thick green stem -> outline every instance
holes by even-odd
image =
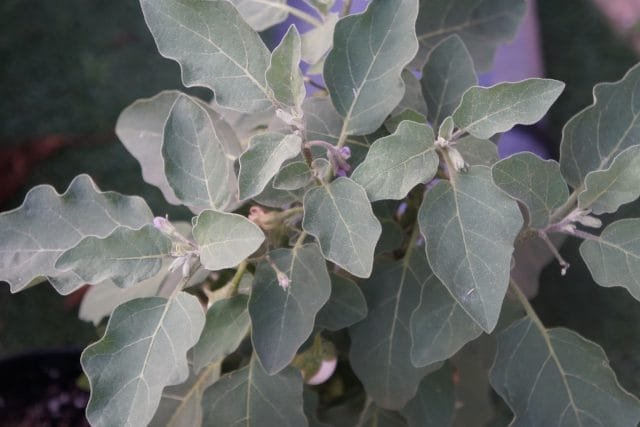
[[[233,296],[237,294],[239,285],[242,278],[246,271],[248,263],[246,259],[239,264],[237,269],[235,273],[230,282],[230,295]]]

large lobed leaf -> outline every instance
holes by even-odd
[[[271,375],[284,369],[293,359],[297,351],[312,333],[316,315],[329,298],[331,291],[331,284],[325,261],[317,245],[313,243],[291,249],[277,249],[269,253],[270,259],[289,280],[288,286],[282,287],[275,271],[269,262],[261,262],[256,270],[252,294],[249,303],[249,311],[252,327],[252,340],[256,354],[267,373]]]
[[[529,151],[515,154],[496,163],[492,168],[492,174],[494,182],[509,195],[523,203],[527,208],[529,216],[529,223],[531,227],[541,229],[547,226],[554,211],[567,201],[569,194],[568,187],[561,174],[559,164],[553,160],[544,160]]]
[[[269,65],[269,52],[257,33],[246,23],[238,11],[230,2],[223,0],[140,0],[146,22],[152,33],[161,54],[166,57],[177,61],[181,65],[183,82],[187,86],[205,86],[214,91],[217,105],[242,112],[256,112],[268,109],[271,105],[270,95],[267,86],[265,73]]]
[[[348,178],[338,178],[332,182],[309,190],[304,197],[304,209],[303,226],[304,230],[318,239],[322,253],[325,258],[333,262],[358,277],[367,277],[371,274],[375,246],[381,234],[381,225],[373,213],[370,203],[363,188],[352,180]]]
[[[441,181],[427,192],[418,216],[420,228],[426,239],[426,252],[433,271],[471,318],[487,332],[491,332],[496,325],[509,280],[510,265],[514,242],[523,222],[517,203],[506,195],[493,183],[490,168],[483,166],[471,166],[467,172],[456,176],[450,181]]]
[[[404,86],[401,76],[402,70],[414,56],[418,48],[414,28],[418,8],[415,0],[373,0],[363,14],[347,16],[339,21],[335,27],[333,47],[326,59],[323,74],[335,108],[345,121],[344,131],[348,134],[363,135],[375,131],[402,98],[404,91]]]
[[[595,280],[599,285],[607,287],[622,286],[626,288],[635,299],[640,300],[640,219],[633,219],[629,218],[617,221],[607,226],[597,238],[586,240],[580,245],[580,253]]]
[[[225,375],[206,391],[202,399],[204,411],[204,425],[212,427],[244,426],[249,427],[273,426],[304,427],[308,425],[307,419],[303,412],[303,388],[302,377],[299,371],[294,368],[289,367],[274,375],[268,376],[254,355],[248,365],[239,370],[231,372]]]
[[[421,66],[428,54],[437,43],[453,34],[460,36],[467,46],[477,68],[481,71],[489,70],[498,45],[512,39],[526,10],[525,0],[420,0],[420,8],[416,26],[417,37],[420,44],[420,50],[415,61],[417,66]]]
[[[560,161],[562,173],[569,184],[575,188],[582,187],[587,173],[608,168],[616,156],[627,148],[638,144],[640,137],[640,63],[628,71],[622,79],[614,83],[600,83],[593,88],[594,103],[576,115],[565,125],[560,150]]]
[[[405,120],[401,122],[393,134],[379,139],[372,144],[364,161],[356,168],[351,177],[354,181],[363,187],[371,201],[387,199],[394,199],[398,200],[404,198],[415,185],[431,180],[436,173],[439,161],[435,148],[433,130],[427,125]]]
[[[422,286],[429,277],[428,266],[423,252],[416,249],[408,253],[402,261],[382,264],[376,267],[371,277],[363,285],[362,289],[368,304],[368,315],[364,320],[350,327],[349,332],[351,338],[350,361],[353,370],[377,405],[389,409],[401,409],[415,394],[421,380],[430,368],[417,368],[412,364],[410,355],[411,339],[409,328],[411,314],[418,302]]]
[[[46,185],[37,186],[30,190],[21,206],[13,210],[0,214],[0,279],[8,282],[12,292],[20,291],[29,285],[47,279],[61,294],[67,294],[84,284],[84,280],[73,272],[65,272],[55,268],[55,263],[59,256],[76,245],[84,238],[90,236],[105,237],[119,226],[138,228],[151,222],[152,214],[145,202],[137,197],[124,196],[114,192],[101,192],[87,175],[80,175],[74,179],[63,194],[58,194],[53,187]]]
[[[564,90],[565,84],[557,80],[533,78],[514,83],[503,83],[487,88],[476,86],[472,87],[465,92],[459,105],[453,113],[453,118],[456,126],[478,138],[487,139],[498,133],[507,131],[517,124],[529,125],[539,121]]]
[[[152,418],[160,402],[162,391],[165,386],[182,383],[187,379],[189,372],[186,353],[196,343],[204,325],[205,318],[203,310],[197,298],[185,293],[180,293],[170,300],[155,297],[132,300],[117,308],[110,319],[102,339],[88,347],[82,354],[81,363],[91,385],[91,396],[87,409],[87,417],[93,426],[130,425],[146,425]]]
[[[498,350],[490,375],[491,384],[516,414],[510,426],[539,426],[543,427],[555,425],[568,426],[636,426],[640,420],[640,402],[619,385],[603,351],[598,345],[583,338],[574,332],[563,328],[545,329],[528,317],[516,322],[498,335]]]

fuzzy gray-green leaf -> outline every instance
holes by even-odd
[[[268,109],[271,105],[265,74],[269,64],[269,52],[257,33],[246,23],[238,11],[230,2],[223,0],[195,1],[171,0],[140,0],[146,22],[154,37],[160,53],[165,57],[176,60],[181,65],[183,82],[187,86],[205,86],[214,91],[216,101],[220,106],[242,112],[256,112]]]
[[[363,294],[358,285],[350,279],[333,274],[331,276],[331,294],[329,299],[317,314],[315,326],[332,331],[336,331],[350,326],[364,319],[367,315],[367,305]]]
[[[238,10],[246,22],[256,31],[263,31],[283,21],[287,18],[288,14],[286,7],[286,0],[229,0]]]
[[[404,198],[413,187],[420,183],[429,181],[436,173],[439,161],[434,144],[434,135],[432,129],[427,125],[409,121],[402,121],[394,134],[377,140],[371,147],[364,161],[356,168],[351,177],[358,184],[362,185],[371,201],[387,199],[394,199],[398,200]]]
[[[335,108],[345,121],[345,131],[349,134],[363,135],[375,131],[400,101],[404,93],[404,86],[401,76],[402,70],[414,56],[418,48],[414,30],[418,6],[415,0],[377,0],[370,3],[366,11],[362,14],[344,17],[336,25],[334,35],[334,46],[325,60],[324,71],[324,78]]]
[[[351,338],[350,357],[352,369],[363,384],[367,392],[379,406],[389,409],[400,409],[413,397],[423,376],[428,372],[428,368],[416,368],[411,362],[410,354],[411,340],[409,326],[411,313],[418,304],[421,288],[430,275],[424,254],[418,247],[407,254],[402,261],[377,265],[371,277],[363,284],[362,289],[368,304],[368,315],[364,320],[350,327],[349,332]]]
[[[432,50],[422,71],[421,85],[423,94],[428,107],[428,119],[434,127],[438,125],[447,117],[451,115],[458,105],[464,93],[471,87],[477,84],[477,79],[472,59],[462,39],[455,34],[438,43]]]
[[[523,203],[527,208],[529,215],[529,222],[531,227],[541,229],[547,226],[553,212],[568,200],[569,194],[568,187],[561,174],[559,164],[553,160],[544,160],[529,152],[522,152],[511,156],[495,164],[492,169],[493,182],[509,195]]]
[[[511,426],[587,426],[595,425],[615,427],[636,426],[640,420],[640,402],[620,386],[602,348],[596,344],[583,338],[574,332],[563,328],[543,329],[528,317],[516,322],[498,335],[498,350],[490,375],[491,385],[505,400],[515,414]]]
[[[199,246],[201,263],[206,268],[214,271],[234,267],[258,249],[264,240],[264,235],[260,228],[243,216],[230,213],[225,213],[208,210],[201,213],[195,220],[193,231],[194,239]]]
[[[288,367],[274,375],[268,375],[258,361],[257,357],[253,356],[249,364],[241,369],[226,374],[207,390],[202,399],[204,411],[204,426],[215,427],[241,426],[250,427],[275,426],[290,427],[306,427],[308,422],[303,412],[303,383],[301,374],[296,368]]]
[[[478,165],[491,166],[500,160],[497,150],[496,144],[489,140],[477,138],[471,135],[463,137],[457,141],[455,147],[460,153],[467,164],[472,165]]]
[[[421,382],[415,397],[401,410],[402,415],[407,419],[409,427],[432,426],[450,426],[454,413],[455,397],[453,379],[454,373],[450,366],[445,366],[438,370],[428,375]]]
[[[63,272],[55,269],[55,262],[62,253],[78,244],[84,238],[90,236],[105,237],[119,226],[138,228],[152,221],[152,214],[145,202],[141,198],[125,196],[114,192],[101,192],[87,175],[80,175],[74,179],[63,194],[58,194],[53,187],[46,185],[36,186],[28,192],[22,205],[16,209],[0,214],[0,279],[8,282],[12,292],[20,291],[32,283],[48,279],[59,293],[67,294],[86,283],[73,272]]]
[[[114,311],[102,339],[88,347],[82,354],[81,363],[91,385],[91,396],[87,409],[87,417],[92,426],[133,425],[145,425],[150,422],[159,404],[163,388],[169,385],[179,384],[187,379],[189,371],[186,353],[197,341],[204,324],[204,312],[197,298],[185,293],[181,293],[171,300],[156,297],[137,299],[123,304]]]
[[[632,202],[640,196],[640,145],[628,148],[617,155],[608,169],[589,172],[585,179],[585,188],[578,196],[578,207],[591,210],[596,215],[616,212],[621,205]]]
[[[175,101],[164,128],[164,138],[162,148],[166,176],[177,197],[185,204],[197,210],[208,209],[224,210],[233,207],[237,202],[237,181],[234,170],[234,158],[226,153],[223,142],[227,136],[227,132],[219,133],[209,111],[198,102],[188,96],[180,96]]]
[[[310,184],[313,178],[309,167],[304,161],[294,161],[283,166],[281,170],[278,172],[273,181],[273,188],[281,190],[293,191],[305,187]]]
[[[523,222],[517,203],[501,191],[492,181],[490,168],[483,166],[473,166],[465,173],[461,173],[450,181],[441,181],[428,191],[419,212],[418,219],[421,230],[426,239],[426,252],[433,271],[463,308],[485,332],[491,332],[496,325],[508,284],[514,242]]]
[[[240,158],[239,185],[239,191],[240,199],[245,200],[253,197],[261,193],[265,188],[269,182],[278,172],[285,161],[294,157],[300,153],[301,147],[301,138],[295,135],[284,135],[277,133],[266,133],[257,135],[251,139],[249,148],[244,152]]]
[[[152,277],[157,274],[162,265],[163,258],[168,256],[172,247],[172,241],[152,225],[147,225],[137,230],[126,227],[118,227],[110,234],[103,238],[91,236],[85,238],[75,246],[62,254],[56,262],[55,267],[62,271],[72,271],[87,283],[94,284],[110,279],[118,286],[125,288]]]
[[[626,288],[635,299],[640,300],[640,219],[629,218],[614,222],[606,227],[598,238],[586,240],[580,245],[580,252],[596,283],[604,287],[622,286]]]
[[[510,130],[514,126],[520,124],[527,125],[535,123],[543,117],[551,106],[563,91],[565,84],[556,80],[533,78],[514,83],[503,83],[487,88],[476,86],[472,87],[465,92],[459,105],[453,113],[453,118],[457,127],[481,139],[487,139],[496,134]]]
[[[565,125],[560,150],[560,162],[562,172],[566,180],[572,187],[577,188],[581,186],[589,172],[605,169],[609,167],[616,156],[627,148],[637,144],[640,139],[640,64],[635,66],[620,80],[614,83],[600,83],[593,88],[594,103],[576,115]]]
[[[478,70],[485,71],[490,68],[497,48],[501,43],[509,42],[515,35],[520,22],[526,11],[526,0],[420,0],[420,10],[416,25],[417,36],[420,44],[420,49],[416,57],[415,66],[421,67],[429,53],[437,43],[453,34],[459,35],[467,46]]]
[[[338,178],[332,182],[309,190],[305,195],[303,204],[304,208],[303,229],[318,239],[322,253],[325,258],[333,262],[358,277],[367,277],[371,274],[375,246],[381,234],[381,225],[373,213],[371,206],[364,189],[349,178]]]
[[[292,361],[297,351],[312,333],[316,315],[329,298],[331,291],[331,284],[325,262],[316,243],[291,249],[277,249],[269,253],[270,259],[289,280],[287,287],[282,286],[272,266],[267,262],[260,263],[256,271],[253,289],[249,303],[249,310],[252,326],[252,343],[263,367],[270,375],[281,371]]]
[[[301,107],[302,103],[305,99],[306,91],[300,66],[301,52],[301,43],[300,36],[295,26],[291,25],[279,44],[272,53],[270,65],[266,72],[266,76],[270,91],[275,99],[284,106],[288,106],[294,111],[298,111]]]

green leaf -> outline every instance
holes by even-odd
[[[622,205],[633,201],[640,197],[640,146],[633,146],[624,150],[616,156],[608,169],[593,171],[587,174],[585,180],[585,188],[578,196],[578,207],[591,210],[594,214],[613,213]]]
[[[95,284],[110,279],[118,286],[125,288],[156,275],[160,270],[163,258],[168,256],[172,247],[172,243],[170,239],[152,225],[147,225],[137,230],[122,226],[117,228],[105,238],[90,236],[85,238],[72,248],[64,252],[56,261],[55,268],[66,272],[71,271],[88,284]]]
[[[454,373],[450,366],[445,366],[437,371],[426,376],[420,384],[416,395],[401,411],[402,415],[406,418],[410,427],[431,426],[449,426],[453,417],[455,399],[453,383],[453,377]]]
[[[499,160],[499,158],[496,145],[492,141],[484,139],[479,139],[470,135],[459,139],[456,143],[455,148],[459,151],[466,163],[470,165],[478,165],[491,166]]]
[[[640,219],[634,218],[627,218],[615,222],[609,225],[604,229],[599,237],[592,240],[585,240],[580,246],[580,253],[593,277],[596,283],[604,287],[621,286],[626,288],[635,299],[640,300]]]
[[[147,279],[143,280],[136,285],[128,288],[122,288],[109,280],[100,283],[96,286],[91,286],[83,297],[79,308],[78,317],[82,320],[94,323],[95,327],[99,325],[102,319],[110,315],[116,307],[137,298],[156,296],[159,290],[167,278],[168,268],[171,262],[167,259],[165,260],[159,273],[154,276]]]
[[[515,323],[498,335],[498,350],[490,376],[492,386],[507,402],[516,415],[511,425],[518,426],[582,425],[635,426],[640,420],[640,402],[621,387],[617,381],[602,348],[596,344],[583,338],[574,332],[563,328],[545,329],[530,319],[526,318]]]
[[[411,361],[414,366],[419,367],[425,366],[448,359],[456,353],[467,343],[480,336],[482,330],[467,313],[426,265],[423,269],[425,274],[420,291],[419,304],[411,314],[410,320],[411,348]]]
[[[373,204],[374,213],[380,222],[382,227],[382,234],[376,246],[375,253],[377,255],[392,252],[399,248],[403,243],[405,236],[404,230],[396,220],[394,211],[398,208],[393,204],[391,205],[387,202],[381,202]]]
[[[477,84],[477,79],[472,59],[463,41],[458,35],[454,34],[438,43],[430,53],[423,69],[421,82],[422,92],[428,107],[428,119],[434,127],[440,124],[444,119],[452,114],[458,105],[464,93],[471,87]]]
[[[202,403],[202,396],[205,390],[211,385],[217,381],[220,375],[221,363],[210,364],[209,366],[197,375],[192,372],[184,383],[178,385],[166,387],[163,391],[161,400],[157,411],[150,424],[151,427],[157,426],[168,427],[190,427],[202,425],[203,412]]]
[[[421,90],[421,83],[411,71],[407,69],[403,69],[401,76],[405,85],[405,92],[399,104],[394,109],[390,115],[394,116],[406,110],[411,110],[423,117],[427,117],[428,111],[428,107]]]
[[[496,134],[507,131],[517,124],[529,125],[539,121],[563,91],[565,84],[556,80],[532,78],[515,83],[503,83],[487,88],[475,86],[467,90],[464,94],[460,104],[453,113],[453,118],[457,127],[481,139],[487,139]]]
[[[279,44],[274,50],[271,56],[271,61],[269,67],[266,72],[266,78],[271,92],[274,99],[285,106],[291,107],[295,111],[299,110],[305,98],[306,94],[302,73],[300,69],[301,49],[301,43],[300,36],[295,26],[291,25]]]
[[[230,298],[218,300],[207,310],[205,326],[198,342],[193,349],[193,361],[194,369],[197,373],[213,362],[219,361],[236,350],[249,331],[250,327],[250,321],[247,308],[248,296],[244,295],[237,295]]]
[[[193,231],[193,236],[200,249],[200,259],[203,266],[211,271],[234,267],[258,249],[264,240],[264,235],[260,228],[248,219],[240,215],[229,213],[225,213],[208,210],[201,213],[195,220]]]
[[[307,141],[316,140],[323,140],[334,144],[338,141],[343,123],[343,119],[336,111],[328,97],[312,97],[306,99],[303,105],[304,116],[303,118]]]
[[[46,185],[36,186],[29,191],[22,205],[16,209],[0,214],[0,279],[9,283],[11,292],[17,292],[32,284],[47,279],[60,294],[68,294],[84,284],[83,280],[72,272],[61,272],[54,267],[57,258],[68,249],[72,248],[87,236],[105,237],[119,226],[138,228],[152,221],[152,214],[145,202],[141,198],[126,196],[113,192],[101,192],[86,174],[75,177],[64,194],[58,194],[53,187]]]
[[[417,48],[414,26],[417,15],[417,2],[410,0],[380,0],[371,2],[363,14],[347,16],[339,21],[335,27],[333,47],[326,59],[323,74],[335,108],[345,121],[344,133],[362,135],[372,132],[381,125],[386,117],[403,98],[404,86],[401,76],[402,70],[415,55]]]
[[[230,372],[224,376],[206,391],[203,397],[204,419],[203,425],[212,427],[243,426],[251,427],[266,426],[279,426],[304,427],[308,425],[307,419],[303,412],[303,401],[302,394],[303,390],[302,377],[297,369],[290,367],[274,375],[269,376],[263,369],[254,355],[249,364],[240,370]]]
[[[204,86],[214,91],[217,105],[242,112],[258,112],[272,106],[266,83],[265,73],[269,64],[269,52],[257,33],[246,23],[238,11],[230,2],[222,0],[196,1],[166,0],[140,0],[146,22],[152,33],[161,54],[165,57],[176,60],[181,66],[183,83],[187,86]]]
[[[293,203],[300,203],[304,195],[304,189],[288,190],[276,189],[273,185],[275,178],[269,182],[261,193],[253,198],[255,202],[268,207],[283,209],[289,206]]]
[[[368,307],[368,315],[364,320],[350,327],[349,332],[351,338],[350,361],[353,370],[377,405],[389,409],[400,409],[414,396],[421,380],[428,371],[428,368],[416,368],[411,362],[410,355],[411,339],[409,327],[411,313],[417,305],[420,295],[420,290],[428,276],[428,267],[424,254],[420,251],[410,250],[402,261],[378,264],[371,277],[362,286]]]
[[[284,135],[277,133],[265,133],[254,136],[251,140],[249,148],[244,152],[240,158],[239,185],[239,193],[242,200],[249,199],[261,193],[265,188],[269,182],[278,172],[285,161],[299,155],[301,148],[301,138],[295,135]]]
[[[189,371],[186,353],[197,341],[205,321],[203,310],[197,298],[184,292],[169,300],[156,297],[132,300],[117,308],[110,319],[105,334],[102,339],[85,349],[81,357],[82,366],[91,384],[91,396],[86,412],[89,422],[94,426],[117,425],[145,425],[150,422],[160,402],[162,390],[165,386],[182,383],[187,379]]]
[[[237,202],[237,181],[233,167],[234,159],[226,154],[223,143],[227,133],[218,134],[215,123],[208,112],[201,104],[186,96],[180,96],[175,101],[164,128],[164,139],[162,150],[167,178],[177,197],[184,203],[198,210],[209,208],[224,210],[234,206]]]
[[[630,69],[622,79],[614,83],[600,83],[593,88],[594,103],[576,115],[565,124],[560,151],[560,162],[562,172],[567,182],[574,188],[580,187],[589,172],[600,170],[608,168],[616,156],[630,146],[637,145],[640,137],[640,64]]]
[[[332,46],[334,29],[339,17],[339,13],[331,13],[326,16],[322,25],[314,28],[301,35],[301,55],[303,60],[307,63],[313,65],[319,63]]]
[[[416,25],[417,38],[420,44],[420,50],[416,58],[419,66],[437,43],[453,34],[458,34],[463,40],[470,52],[477,69],[484,72],[490,68],[498,45],[510,41],[515,35],[520,22],[526,12],[526,2],[522,0],[420,0],[420,9]]]
[[[544,160],[530,152],[521,152],[513,155],[496,163],[492,169],[492,174],[495,184],[512,197],[522,202],[527,208],[529,215],[529,223],[532,228],[542,229],[548,225],[553,212],[568,200],[569,194],[568,187],[561,174],[559,164],[553,160]]]
[[[285,20],[288,15],[287,4],[286,0],[228,0],[236,7],[246,22],[256,31],[263,31]]]
[[[309,423],[309,427],[330,427],[330,425],[322,422],[318,420],[317,414],[317,410],[319,398],[318,394],[317,394],[309,388],[305,387],[303,391],[304,411]]]
[[[351,280],[342,276],[331,274],[331,293],[330,298],[317,314],[316,319],[315,326],[332,331],[336,331],[350,326],[364,319],[367,315],[367,306],[366,301],[362,292],[357,284]]]
[[[430,181],[437,171],[439,159],[435,149],[433,131],[429,126],[410,121],[402,121],[393,135],[382,138],[373,143],[364,161],[355,170],[352,175],[352,179],[363,187],[371,201],[390,199],[398,200],[404,198],[413,187],[420,183]]]
[[[371,273],[373,262],[373,256],[376,243],[381,234],[381,225],[374,215],[364,189],[349,178],[338,178],[332,182],[309,190],[305,195],[303,204],[304,208],[303,229],[318,239],[322,253],[325,258],[333,262],[357,277],[368,277]]]
[[[286,190],[293,191],[305,187],[310,184],[313,178],[311,171],[305,162],[301,161],[295,161],[283,166],[281,170],[278,172],[273,181],[273,188],[281,190]]]
[[[267,373],[271,375],[284,369],[293,359],[297,351],[312,333],[316,315],[329,298],[331,291],[331,284],[325,262],[316,244],[309,244],[292,249],[277,249],[269,253],[269,258],[289,280],[288,286],[284,288],[270,263],[265,261],[257,266],[252,294],[249,303],[249,310],[252,326],[252,340],[256,354]]]
[[[426,117],[419,113],[413,110],[409,109],[405,109],[396,115],[393,115],[386,119],[384,123],[384,127],[391,133],[396,132],[398,127],[401,122],[406,121],[410,121],[422,124],[426,124]]]
[[[522,217],[516,202],[503,193],[492,181],[490,169],[484,166],[471,166],[467,173],[460,174],[450,181],[441,181],[428,191],[418,214],[420,228],[426,239],[426,250],[430,264],[434,272],[465,311],[487,332],[491,332],[497,323],[509,279],[509,273],[514,241],[523,223]]]
[[[358,418],[358,427],[406,427],[407,424],[403,417],[397,412],[381,408],[374,404],[368,404]]]

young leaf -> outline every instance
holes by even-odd
[[[484,331],[491,332],[497,323],[504,296],[507,288],[514,241],[523,223],[521,214],[516,203],[500,190],[492,181],[490,168],[483,166],[471,166],[467,173],[458,174],[452,181],[441,181],[427,192],[418,216],[420,228],[426,239],[426,251],[433,271],[463,308]]]
[[[23,203],[19,208],[0,214],[0,280],[8,281],[12,293],[19,291],[31,284],[48,279],[57,291],[62,294],[68,294],[84,284],[83,280],[73,273],[59,271],[54,266],[57,259],[62,253],[78,244],[86,236],[106,237],[119,226],[138,228],[152,221],[152,214],[145,202],[141,198],[126,196],[113,192],[101,192],[87,175],[80,175],[75,178],[63,194],[58,194],[53,187],[46,185],[36,186],[28,192]]]
[[[350,279],[333,274],[331,276],[331,293],[330,298],[317,314],[316,319],[315,326],[332,331],[336,331],[350,326],[362,320],[366,317],[368,311],[366,301],[358,285]]]
[[[529,222],[531,227],[541,229],[548,225],[552,213],[568,199],[569,195],[568,187],[561,174],[559,164],[553,160],[544,160],[532,153],[522,152],[511,156],[495,164],[492,169],[492,176],[495,184],[512,197],[522,202],[527,208],[529,215]]]
[[[410,110],[422,117],[427,117],[428,111],[428,107],[421,90],[421,83],[411,71],[405,68],[401,74],[405,87],[405,92],[399,104],[394,109],[391,114],[392,117],[396,116],[406,110]]]
[[[214,91],[217,105],[242,112],[256,112],[267,109],[272,105],[266,82],[265,73],[269,64],[269,52],[257,33],[247,24],[234,6],[226,0],[196,1],[185,2],[178,0],[140,0],[146,22],[152,33],[161,54],[166,57],[177,61],[181,65],[183,82],[187,86],[204,86]]]
[[[490,376],[492,387],[504,398],[516,415],[511,425],[534,425],[539,426],[562,425],[587,425],[626,426],[637,425],[640,420],[640,402],[619,385],[603,351],[598,345],[583,338],[574,332],[563,328],[545,329],[527,317],[518,321],[498,335],[498,350]]]
[[[74,273],[86,283],[95,284],[110,279],[119,287],[125,288],[156,275],[162,266],[162,259],[170,254],[172,243],[170,239],[152,225],[147,225],[137,230],[122,226],[117,228],[107,237],[101,238],[90,236],[85,238],[72,248],[64,252],[56,261],[55,268],[62,271]]]
[[[635,201],[640,195],[640,146],[636,145],[626,149],[616,156],[608,169],[593,171],[587,174],[585,180],[585,188],[578,196],[578,207],[591,210],[596,215],[616,212],[621,205]]]
[[[420,384],[416,395],[401,411],[402,415],[407,419],[409,427],[432,426],[449,426],[453,417],[455,399],[453,383],[453,377],[454,373],[450,366],[445,366],[437,371],[426,376]]]
[[[614,83],[600,83],[593,88],[594,103],[576,115],[565,125],[560,150],[560,162],[562,172],[567,182],[575,188],[580,187],[589,172],[608,168],[617,155],[630,146],[637,145],[640,138],[640,63],[628,71],[622,79]]]
[[[455,147],[460,153],[467,164],[472,165],[482,165],[491,167],[495,163],[500,160],[497,150],[496,144],[489,140],[476,138],[471,135],[462,138],[457,141]]]
[[[263,31],[285,20],[288,15],[286,0],[229,0],[238,10],[246,22],[256,31]]]
[[[302,377],[299,371],[294,368],[290,367],[274,375],[268,376],[254,355],[248,365],[239,370],[231,372],[225,375],[206,391],[203,397],[204,419],[203,425],[214,427],[224,427],[238,425],[250,427],[269,426],[304,427],[308,425],[307,419],[303,412],[303,388]]]
[[[371,277],[362,286],[368,307],[368,315],[364,320],[350,327],[349,332],[351,338],[350,361],[353,370],[377,405],[389,409],[400,409],[414,396],[421,380],[430,368],[415,368],[411,362],[410,355],[411,340],[409,326],[411,313],[418,303],[421,288],[429,272],[424,254],[416,248],[407,253],[402,261],[377,265]]]
[[[217,381],[220,376],[221,363],[214,363],[209,365],[202,371],[196,375],[192,372],[184,383],[178,385],[166,387],[163,391],[161,400],[157,411],[151,421],[150,426],[175,427],[186,427],[201,426],[203,417],[202,396],[205,390],[210,386]]]
[[[328,97],[312,97],[305,100],[303,104],[304,118],[304,125],[306,136],[306,140],[323,140],[334,144],[338,141],[343,123],[343,119],[336,111]]]
[[[273,181],[273,189],[293,191],[305,187],[310,184],[313,178],[311,171],[305,162],[301,161],[295,161],[283,166],[281,170],[278,172]]]
[[[448,359],[456,353],[467,343],[480,336],[482,330],[464,310],[427,266],[424,266],[425,275],[420,291],[419,304],[411,314],[410,320],[411,348],[410,356],[412,364],[417,367],[425,366]]]
[[[147,425],[152,418],[161,399],[162,389],[166,386],[182,383],[187,379],[189,371],[186,353],[197,341],[205,321],[204,313],[197,298],[185,293],[181,293],[171,300],[155,297],[132,300],[117,308],[110,319],[105,334],[102,339],[85,349],[81,357],[82,366],[91,384],[91,396],[86,412],[89,422],[94,426],[119,425]]]
[[[300,69],[301,49],[301,43],[300,36],[295,26],[291,25],[280,43],[273,51],[269,67],[266,72],[267,81],[273,98],[283,105],[290,107],[295,111],[299,110],[305,98],[306,92],[302,73]]]
[[[223,142],[225,134],[219,135],[209,114],[200,103],[187,96],[180,96],[175,101],[164,128],[164,141],[162,147],[162,155],[164,159],[166,176],[177,197],[184,203],[198,210],[209,208],[224,210],[234,205],[237,201],[237,181],[233,167],[233,159],[225,153]]]
[[[313,65],[319,63],[332,46],[334,29],[339,17],[339,13],[331,13],[326,16],[322,25],[304,33],[301,37],[301,55],[303,60],[309,64]]]
[[[250,321],[247,309],[248,299],[247,295],[237,295],[230,298],[217,301],[207,310],[205,325],[199,341],[193,349],[193,367],[195,372],[199,372],[212,362],[220,361],[225,357],[235,351],[249,331],[250,327]]]
[[[367,277],[371,274],[375,245],[381,233],[381,225],[373,213],[370,203],[363,188],[348,178],[338,178],[332,182],[309,190],[305,195],[303,204],[304,208],[303,229],[318,239],[323,256],[358,277]]]
[[[452,114],[459,103],[464,93],[471,87],[477,84],[477,79],[472,59],[463,41],[458,35],[454,34],[438,43],[432,50],[422,71],[421,85],[423,94],[428,106],[428,119],[434,127],[440,124],[444,119]]]
[[[452,34],[457,34],[461,37],[468,48],[478,70],[485,71],[490,68],[497,46],[512,39],[526,10],[526,4],[524,0],[420,0],[420,9],[416,25],[417,38],[420,44],[420,50],[416,58],[418,68],[436,44]]]
[[[299,155],[301,148],[301,138],[295,135],[284,135],[277,133],[265,133],[254,136],[251,140],[249,148],[244,152],[240,158],[239,185],[239,191],[240,199],[244,200],[249,199],[261,193],[265,188],[269,182],[278,172],[285,161]]]
[[[374,201],[386,199],[394,199],[398,200],[404,198],[415,185],[431,180],[437,171],[439,160],[435,148],[433,131],[429,126],[410,121],[402,121],[395,132],[391,135],[377,140],[370,148],[366,158],[354,171],[351,178],[365,189],[370,200]]]
[[[252,292],[249,304],[249,310],[252,326],[252,340],[256,354],[267,373],[272,375],[284,369],[293,359],[297,351],[312,333],[316,314],[329,298],[331,291],[330,279],[325,262],[316,244],[308,244],[294,249],[277,249],[269,253],[270,259],[285,276],[288,282],[285,286],[279,276],[269,262],[262,262],[257,268]]]
[[[195,220],[193,231],[193,236],[200,249],[200,259],[203,266],[211,271],[234,267],[258,249],[264,240],[264,235],[260,228],[248,219],[240,215],[229,213],[225,213],[208,210],[201,213]]]
[[[401,76],[402,70],[414,56],[417,50],[417,41],[415,36],[414,27],[417,14],[417,2],[413,0],[377,0],[370,3],[364,14],[347,16],[339,21],[335,27],[333,47],[326,59],[323,74],[335,108],[345,121],[343,133],[363,135],[375,131],[402,98],[404,91],[404,86]]]
[[[622,286],[626,288],[635,299],[640,300],[640,219],[633,219],[629,218],[614,222],[606,227],[598,238],[591,240],[585,240],[580,246],[580,253],[595,280],[599,285],[607,287]]]
[[[460,104],[453,113],[453,118],[457,127],[481,139],[487,139],[498,133],[504,132],[519,124],[532,124],[540,120],[563,91],[565,84],[556,80],[532,78],[515,83],[503,83],[487,88],[475,86],[467,90],[464,94]]]

